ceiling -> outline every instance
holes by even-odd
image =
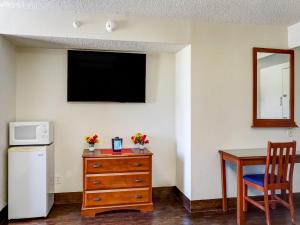
[[[97,39],[75,38],[50,37],[36,36],[24,36],[4,35],[7,39],[11,41],[15,46],[20,47],[41,48],[64,49],[74,49],[99,50],[120,51],[133,52],[154,53],[158,52],[173,53],[177,52],[181,49],[185,47],[184,45],[163,43],[144,42],[126,41],[104,40]]]
[[[285,25],[290,25],[300,21],[300,0],[0,0],[0,7],[42,10],[67,10],[79,12],[93,12],[140,16],[153,16],[192,19],[202,22],[223,23],[254,24]]]

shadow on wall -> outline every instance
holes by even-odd
[[[175,186],[176,182],[176,144],[175,139],[171,137],[151,136],[151,138],[149,148],[154,154],[153,155],[153,160],[152,164],[153,172],[153,177],[156,177],[156,182],[152,185],[155,187],[159,187],[163,186],[166,187],[171,186]],[[165,168],[167,168],[174,168],[171,170]],[[156,151],[156,149],[159,149],[160,151]]]
[[[146,59],[146,70],[148,73],[151,72],[151,74],[147,74],[146,77],[146,103],[149,103],[156,102],[158,98],[157,94],[158,92],[158,84],[159,86],[158,80],[159,82],[158,76],[160,75],[159,70],[160,72],[161,61],[160,57],[161,58],[160,54],[155,55],[155,58],[153,54],[147,54]],[[151,60],[148,59],[151,58]],[[151,87],[151,89],[148,88]]]
[[[260,166],[254,165],[256,166],[245,166],[244,169],[244,175],[249,174],[264,174],[265,172],[265,166]],[[231,175],[231,176],[226,175],[229,177],[227,178],[234,177],[235,179],[236,173],[236,165],[234,164],[227,163],[226,166],[226,171],[227,175],[229,172]],[[255,190],[250,187],[249,191],[249,195],[252,196],[264,195],[263,194],[263,193],[259,191]],[[231,183],[229,178],[227,184],[231,185],[231,186],[233,185],[232,182]],[[233,183],[236,185],[236,178]],[[221,185],[220,186],[220,192],[221,190]],[[220,179],[220,184],[221,184],[221,180]],[[236,190],[236,189],[237,188],[233,189]],[[236,193],[235,194],[236,196]]]

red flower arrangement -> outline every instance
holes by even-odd
[[[131,137],[131,141],[132,140],[134,144],[139,144],[141,145],[148,144],[150,143],[148,139],[147,141],[147,135],[139,133],[136,133],[135,135]]]
[[[87,136],[86,135],[85,140],[88,144],[92,144],[99,143],[98,135],[95,134],[94,136]]]

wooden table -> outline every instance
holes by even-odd
[[[259,149],[249,149],[227,150],[220,150],[221,171],[222,187],[222,196],[223,210],[225,213],[228,209],[227,199],[226,178],[226,160],[236,165],[237,190],[237,225],[244,225],[244,215],[242,207],[242,203],[243,173],[243,166],[260,165],[266,165],[267,148],[261,148]],[[300,152],[297,153],[296,163],[300,163]]]

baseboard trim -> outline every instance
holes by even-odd
[[[195,212],[208,211],[218,211],[222,212],[222,200],[221,198],[219,199],[199,200],[191,201],[192,206],[191,209],[191,213]],[[228,208],[229,210],[233,210],[236,209],[237,198],[228,198]],[[295,206],[299,206],[300,197],[300,193],[294,193],[294,204]],[[253,196],[252,198],[258,201],[262,201],[263,200],[263,196]],[[249,203],[249,208],[254,208],[256,207],[250,204]],[[281,207],[280,203],[279,206],[280,207]]]
[[[185,208],[187,212],[191,212],[192,211],[192,207],[191,200],[182,192],[176,187],[178,186],[174,186],[173,190],[175,195],[182,204],[184,208]]]
[[[82,192],[66,192],[64,193],[55,193],[54,196],[54,203],[55,205],[66,204],[81,204],[82,202]]]
[[[213,212],[222,212],[222,199],[218,198],[219,199],[196,200],[191,200],[186,196],[175,186],[169,187],[153,187],[153,199],[165,199],[170,198],[177,197],[182,204],[186,211],[190,213],[215,211]],[[55,193],[55,204],[82,204],[82,192],[68,192],[66,193]],[[236,209],[236,198],[228,198],[228,208],[231,210]],[[294,193],[294,205],[300,205],[300,193]],[[255,199],[259,199],[263,196],[256,196]]]
[[[215,212],[222,212],[222,199],[220,198],[216,199],[196,200],[191,200],[187,197],[176,187],[174,187],[175,193],[176,195],[182,203],[184,207],[189,213],[204,212],[214,211]],[[237,199],[235,198],[228,198],[228,210],[232,210],[236,209],[236,203]],[[294,193],[294,203],[297,207],[298,206],[300,205],[300,193]],[[257,200],[262,200],[262,196],[254,196],[253,198]],[[250,203],[249,205],[250,209],[252,207]]]
[[[8,206],[6,205],[0,212],[0,225],[3,225],[8,223]]]

